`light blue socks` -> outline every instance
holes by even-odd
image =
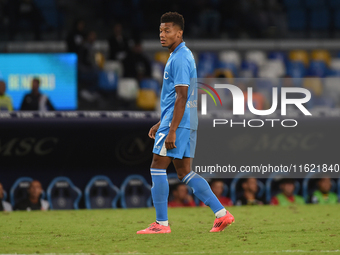
[[[168,202],[169,190],[169,186],[167,178],[166,169],[158,169],[152,168],[150,169],[152,180],[152,185],[151,192],[154,206],[156,210],[156,221],[160,224],[166,226],[168,226],[168,217],[167,210]]]
[[[199,175],[192,171],[190,173],[185,176],[182,180],[182,182],[183,182],[192,188],[193,192],[194,195],[202,201],[205,205],[209,206],[218,218],[225,215],[226,214],[226,210],[220,202],[212,191],[209,185],[206,180]]]

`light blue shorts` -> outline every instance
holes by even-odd
[[[197,136],[197,130],[192,130],[184,128],[179,127],[176,131],[176,139],[175,143],[176,147],[168,151],[165,147],[165,140],[169,132],[170,128],[168,127],[162,127],[158,129],[155,137],[155,141],[154,145],[153,152],[154,153],[161,156],[169,156],[167,157],[182,159],[183,157],[187,157],[194,158]]]

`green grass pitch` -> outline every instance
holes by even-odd
[[[132,254],[217,254],[258,253],[267,254],[290,253],[302,253],[306,254],[323,252],[340,253],[340,205],[329,206],[308,205],[296,207],[275,207],[271,206],[253,207],[234,207],[228,208],[235,217],[235,223],[228,227],[223,233],[209,233],[215,217],[209,208],[177,208],[169,209],[169,216],[172,233],[168,234],[148,235],[137,235],[136,231],[144,228],[155,219],[154,209],[85,210],[71,211],[23,212],[0,213],[0,254],[84,253],[95,254],[119,253]]]

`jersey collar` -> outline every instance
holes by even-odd
[[[183,42],[179,44],[171,54],[175,53],[181,48],[185,46],[185,42]]]

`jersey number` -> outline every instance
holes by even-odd
[[[165,134],[161,133],[159,133],[160,138],[159,139],[156,143],[156,147],[160,141],[165,137]]]

